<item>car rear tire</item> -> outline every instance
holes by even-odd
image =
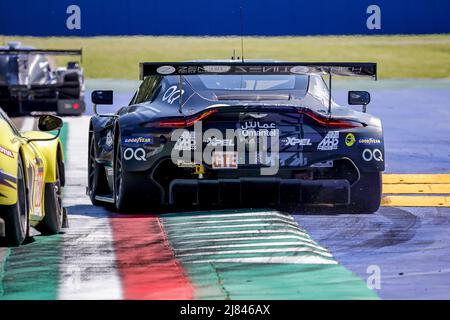
[[[106,175],[104,169],[101,165],[97,163],[96,159],[95,150],[95,138],[93,134],[89,146],[88,169],[88,194],[90,198],[92,204],[96,206],[103,206],[104,203],[95,199],[96,195],[105,195],[109,192],[105,186],[106,182]]]
[[[359,181],[355,185],[351,187],[351,202],[349,208],[351,213],[356,214],[368,214],[376,212],[380,207],[382,192],[382,176],[381,172],[371,172],[369,173],[361,173]]]
[[[57,234],[61,231],[63,222],[62,195],[61,172],[60,159],[58,159],[56,166],[56,179],[55,183],[46,183],[45,186],[44,204],[45,210],[45,214],[44,219],[40,221],[36,227],[36,229],[44,235],[52,235]]]
[[[115,149],[114,166],[114,197],[116,210],[120,212],[129,212],[136,208],[136,204],[133,204],[132,194],[129,190],[133,182],[131,177],[129,173],[123,171],[123,156],[122,149],[119,137],[117,145]]]
[[[0,243],[9,246],[19,246],[25,241],[29,233],[29,223],[26,184],[23,163],[20,155],[19,157],[18,163],[17,184],[17,203],[14,205],[2,207],[2,217],[5,222],[5,236]]]
[[[143,213],[151,210],[153,213],[161,208],[161,196],[149,179],[148,175],[143,172],[128,172],[123,170],[123,156],[122,147],[119,142],[121,137],[119,137],[116,144],[114,162],[114,193],[115,207],[118,212],[127,213],[134,213],[139,211]]]

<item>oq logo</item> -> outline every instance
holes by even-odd
[[[134,159],[138,161],[146,161],[146,153],[144,149],[142,148],[132,149],[134,148],[126,148],[124,152],[124,159],[128,161],[129,160]]]
[[[378,149],[372,149],[374,150],[369,149],[365,149],[362,154],[363,159],[368,162],[374,160],[378,162],[384,161],[383,160],[382,152]]]

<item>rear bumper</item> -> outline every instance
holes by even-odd
[[[271,178],[240,178],[238,179],[200,180],[188,179],[177,179],[172,181],[169,188],[169,204],[177,206],[202,205],[211,206],[236,206],[259,206],[264,205],[273,206],[296,205],[348,205],[350,202],[350,183],[346,180],[306,180]]]

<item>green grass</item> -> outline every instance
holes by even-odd
[[[379,78],[450,78],[450,35],[427,35],[425,36],[333,36],[311,37],[245,37],[245,57],[255,59],[275,59],[297,61],[371,61],[379,63]],[[0,37],[5,42],[15,40],[41,48],[84,48],[83,64],[87,78],[105,78],[138,79],[138,63],[144,61],[179,61],[195,59],[227,59],[231,57],[233,48],[240,53],[240,37],[153,37],[149,36],[127,37],[51,37],[47,38],[25,37]],[[60,58],[59,63],[64,63],[68,59]]]

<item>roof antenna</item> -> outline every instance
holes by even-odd
[[[328,106],[328,113],[331,118],[332,106],[332,70],[330,67],[329,72],[329,89]]]
[[[243,31],[243,9],[241,5],[240,7],[240,20],[241,38],[241,59],[243,63],[244,61],[244,48]]]

